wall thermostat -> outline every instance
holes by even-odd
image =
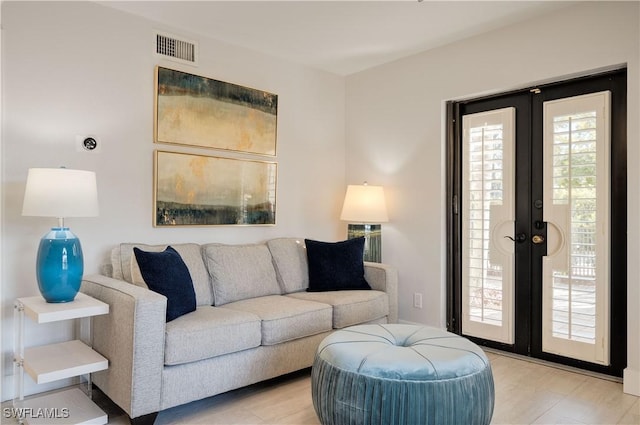
[[[102,148],[102,144],[100,140],[97,136],[93,135],[83,135],[75,135],[76,149],[77,152],[92,153],[97,153],[101,152]]]
[[[97,148],[98,144],[95,138],[91,137],[88,137],[83,140],[83,148],[89,151],[91,151]]]

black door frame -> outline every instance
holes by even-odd
[[[519,165],[516,171],[516,188],[520,200],[516,204],[516,216],[525,218],[516,222],[515,234],[524,233],[530,238],[533,233],[545,235],[546,229],[534,229],[534,223],[542,220],[542,208],[531,208],[535,200],[542,199],[542,188],[530,183],[542,180],[543,159],[542,152],[542,105],[544,101],[606,90],[611,90],[611,170],[610,193],[611,197],[610,300],[610,366],[603,366],[542,352],[542,309],[541,266],[531,266],[533,261],[540,261],[546,253],[546,245],[538,246],[523,243],[516,251],[516,315],[515,319],[516,339],[513,345],[472,338],[477,343],[486,346],[620,377],[626,365],[626,225],[627,221],[626,142],[626,68],[618,70],[524,89],[476,99],[448,102],[447,107],[446,200],[447,259],[446,263],[447,279],[447,327],[449,331],[461,334],[461,243],[461,193],[462,159],[461,155],[462,115],[511,106],[516,106],[516,161]],[[532,260],[520,261],[525,256]]]

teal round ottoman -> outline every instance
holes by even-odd
[[[375,424],[387,425],[396,424],[453,424],[476,425],[489,424],[493,414],[495,394],[491,366],[485,354],[475,343],[457,335],[431,327],[397,324],[352,326],[335,332],[324,339],[317,350],[312,369],[312,397],[315,410],[322,425]]]

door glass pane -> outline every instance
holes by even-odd
[[[489,236],[491,219],[491,205],[502,205],[503,196],[502,165],[503,141],[503,124],[499,124],[482,126],[470,128],[469,159],[469,165],[472,170],[483,171],[471,175],[468,181],[470,201],[468,223],[468,238],[472,249],[469,253],[470,280],[470,319],[479,322],[484,322],[500,326],[502,322],[502,275],[503,271],[501,265],[492,263],[489,250]]]
[[[544,192],[545,200],[544,213],[548,236],[547,256],[543,262],[543,351],[597,363],[608,364],[608,285],[609,278],[608,261],[609,241],[608,222],[609,200],[609,155],[608,118],[609,92],[594,94],[544,102]]]
[[[567,115],[553,116],[553,205],[568,205],[569,221],[568,232],[566,236],[570,259],[570,267],[564,270],[554,270],[552,283],[553,293],[553,318],[552,331],[554,337],[570,339],[595,344],[595,310],[596,294],[595,290],[596,276],[595,259],[597,212],[596,131],[596,110]]]
[[[513,243],[503,236],[513,237],[514,204],[513,195],[513,107],[499,110],[463,116],[464,137],[463,144],[463,226],[463,334],[509,343],[513,341],[512,312],[513,276]]]

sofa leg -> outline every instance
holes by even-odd
[[[152,413],[141,416],[134,418],[130,418],[130,421],[131,425],[153,425],[158,414],[158,412],[153,412],[155,413]]]

